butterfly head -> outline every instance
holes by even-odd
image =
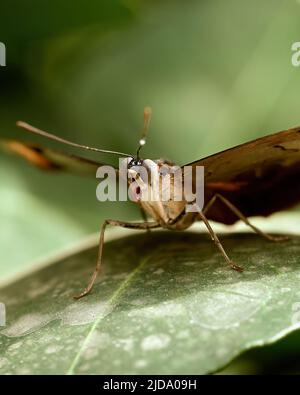
[[[159,170],[159,167],[156,161],[150,159],[146,159],[136,158],[129,157],[129,158],[122,159],[120,169],[121,170],[120,175],[127,179],[129,186],[129,192],[133,201],[140,201],[144,197],[145,197],[151,187],[151,180],[153,180],[155,174],[157,174]]]
[[[121,161],[120,171],[121,169],[120,175],[127,179],[129,185],[129,189],[134,196],[134,201],[142,200],[142,198],[146,199],[152,189],[158,188],[160,191],[160,184],[163,177],[171,173],[174,167],[174,163],[167,160],[159,159],[158,160],[146,159],[128,157]]]

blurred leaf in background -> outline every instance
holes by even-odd
[[[135,20],[135,6],[133,1],[129,6],[120,1],[101,2],[65,1],[30,2],[14,1],[1,4],[1,39],[7,46],[7,68],[0,68],[0,82],[1,86],[0,107],[1,120],[0,134],[5,137],[16,137],[32,141],[37,139],[15,129],[15,120],[25,119],[44,128],[53,128],[59,135],[64,135],[69,128],[69,138],[87,143],[93,132],[80,134],[73,116],[66,111],[68,104],[66,100],[60,101],[55,93],[45,88],[43,81],[50,86],[56,82],[45,76],[45,68],[58,61],[58,55],[48,56],[49,48],[56,42],[62,53],[69,56],[68,48],[78,49],[78,60],[70,58],[70,63],[60,67],[60,74],[65,77],[72,74],[80,59],[80,52],[85,40],[87,31],[91,32],[96,29],[94,39],[101,40],[114,29],[123,29]],[[96,181],[65,175],[44,174],[31,168],[14,158],[5,157],[1,152],[1,164],[0,171],[1,179],[0,194],[1,202],[0,209],[1,221],[0,240],[2,253],[0,272],[3,277],[18,272],[22,266],[34,264],[33,260],[69,243],[98,228],[105,212],[121,216],[125,203],[121,209],[109,204],[100,206],[95,199]],[[102,138],[94,142],[104,146],[109,144],[107,134],[102,132]],[[99,118],[98,130],[104,126]],[[67,81],[62,89],[67,89]],[[41,139],[42,144],[50,144]],[[90,130],[89,122],[85,129]]]

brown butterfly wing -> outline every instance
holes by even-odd
[[[17,155],[23,158],[33,165],[43,170],[56,171],[68,171],[76,173],[96,175],[97,168],[104,164],[84,158],[79,156],[71,155],[39,146],[35,144],[26,143],[14,140],[0,140],[0,147],[6,151]]]
[[[204,166],[205,178],[205,205],[217,193],[221,194],[237,207],[246,216],[266,216],[295,205],[300,202],[300,126],[257,139],[191,163],[190,166]],[[207,218],[227,224],[232,224],[238,220],[237,216],[225,207],[223,203],[217,201],[207,213]]]

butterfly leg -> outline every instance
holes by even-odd
[[[143,208],[144,207],[140,206],[140,210],[141,214],[142,217],[144,222],[148,222],[148,220],[146,212]],[[148,234],[151,233],[151,229],[149,228],[147,228],[146,231]]]
[[[232,269],[237,271],[242,273],[243,269],[243,268],[235,264],[229,257],[223,247],[217,235],[212,228],[208,220],[204,214],[203,212],[199,212],[199,216],[200,218],[204,223],[207,228],[212,240],[216,245],[219,250],[223,256],[225,260]]]
[[[211,200],[210,200],[206,206],[203,211],[205,213],[209,210],[216,201],[218,199],[222,202],[241,220],[247,225],[255,232],[268,240],[277,242],[289,240],[290,238],[287,236],[273,236],[266,233],[261,230],[252,224],[248,219],[248,218],[243,215],[239,209],[235,206],[228,200],[226,198],[219,194],[215,194]]]
[[[101,269],[103,250],[104,240],[104,236],[107,225],[116,226],[127,228],[140,230],[147,229],[159,228],[161,226],[156,222],[151,222],[133,223],[115,220],[105,220],[101,228],[99,243],[98,255],[95,269],[89,282],[87,287],[78,295],[74,296],[74,299],[79,299],[85,296],[90,293],[93,287],[96,280],[97,276]]]

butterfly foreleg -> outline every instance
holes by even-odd
[[[204,215],[209,210],[218,199],[228,208],[242,221],[247,225],[255,232],[268,240],[277,242],[280,241],[285,241],[289,239],[289,237],[287,236],[273,236],[266,233],[261,230],[255,226],[250,222],[246,216],[244,216],[242,212],[227,199],[223,196],[220,194],[215,194],[211,200],[208,203],[203,210]]]
[[[243,268],[237,265],[230,259],[225,250],[217,235],[214,231],[204,213],[200,211],[199,213],[199,217],[204,223],[210,235],[212,240],[223,256],[225,260],[232,269],[242,273],[243,269]]]
[[[144,222],[148,222],[148,219],[147,214],[143,207],[141,206],[140,205],[140,210],[142,218]],[[148,234],[151,233],[151,229],[149,228],[147,228],[146,231]]]
[[[146,229],[144,230],[158,228],[161,226],[156,222],[141,222],[133,223],[115,220],[106,219],[101,227],[99,242],[98,255],[95,268],[87,287],[78,295],[74,296],[74,299],[79,299],[85,296],[90,293],[93,287],[99,272],[100,272],[102,264],[102,260],[104,241],[105,230],[108,225],[114,226],[118,226],[126,228],[141,230]]]

